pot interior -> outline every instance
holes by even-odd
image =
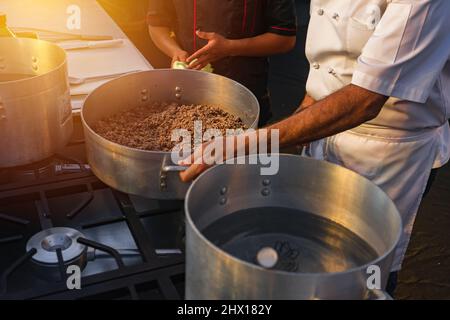
[[[377,259],[379,255],[371,245],[350,230],[331,220],[317,215],[290,208],[276,207],[266,207],[264,208],[253,208],[236,212],[219,219],[204,229],[203,234],[210,242],[232,256],[252,264],[264,267],[268,265],[271,269],[289,272],[316,273],[331,273],[342,272],[365,265]]]
[[[343,272],[371,264],[391,252],[394,248],[399,238],[401,227],[400,217],[391,200],[377,187],[367,180],[348,170],[326,163],[306,158],[291,156],[280,156],[279,174],[267,178],[259,174],[260,165],[224,165],[215,167],[203,175],[190,187],[186,202],[186,209],[189,223],[213,249],[252,265],[280,271],[304,273],[334,273]],[[207,192],[217,195],[204,197]]]
[[[166,70],[162,69],[136,73],[124,76],[106,83],[97,89],[87,98],[82,111],[82,115],[86,125],[91,128],[100,120],[139,106],[147,106],[154,102],[173,102],[183,104],[196,104],[213,105],[221,108],[230,113],[240,117],[244,124],[252,128],[256,128],[259,116],[259,104],[255,96],[247,89],[236,82],[221,76],[204,72],[188,70]]]

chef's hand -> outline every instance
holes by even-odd
[[[180,178],[183,182],[187,183],[192,181],[209,168],[212,166],[207,164],[206,164],[204,160],[204,149],[213,142],[208,142],[197,148],[191,156],[179,162],[179,165],[184,166],[189,166],[188,169],[180,173]]]
[[[171,65],[172,67],[174,63],[178,61],[181,62],[187,62],[189,55],[186,51],[180,50],[178,51],[176,51],[172,56],[172,60]]]
[[[216,61],[231,55],[231,40],[227,39],[219,34],[210,32],[197,31],[197,36],[202,39],[208,40],[208,44],[202,48],[197,51],[187,59],[190,68],[196,70],[201,70],[209,64]]]
[[[238,136],[232,136],[218,137],[208,142],[197,148],[191,156],[179,162],[179,165],[186,166],[190,166],[187,170],[180,173],[180,177],[183,182],[189,182],[195,179],[202,173],[214,165],[223,163],[230,158],[234,158],[238,154],[248,154],[247,146],[250,144],[248,136],[245,134]],[[244,143],[237,143],[243,139]]]

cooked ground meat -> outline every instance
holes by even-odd
[[[171,151],[178,142],[171,141],[172,133],[174,129],[184,129],[189,130],[193,140],[194,136],[194,121],[202,121],[202,134],[208,129],[219,129],[224,136],[227,129],[247,129],[241,119],[217,107],[204,105],[181,105],[173,103],[154,103],[148,106],[134,108],[99,121],[94,127],[93,130],[103,137],[115,143],[137,149],[153,151]]]

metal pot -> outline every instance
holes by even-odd
[[[69,86],[67,78],[67,69],[66,54],[63,49],[53,44],[43,41],[30,39],[0,38],[0,144],[1,148],[0,159],[0,168],[13,167],[37,162],[51,156],[67,144],[71,136],[73,128]]]
[[[82,119],[84,128],[88,160],[91,167],[96,176],[109,186],[126,193],[149,198],[165,200],[184,199],[187,190],[189,185],[181,182],[176,172],[186,169],[173,164],[169,152],[145,151],[131,148],[114,143],[98,135],[92,128],[100,120],[134,107],[148,105],[150,101],[161,102],[176,102],[184,104],[203,104],[216,105],[233,114],[240,117],[248,127],[256,128],[259,116],[259,105],[257,99],[248,89],[234,81],[218,75],[188,70],[154,70],[130,74],[111,81],[100,87],[90,94],[84,104],[82,111]]]
[[[374,270],[367,267],[374,265],[380,268],[380,289],[385,287],[392,263],[394,251],[400,237],[402,226],[399,214],[394,204],[382,190],[368,180],[347,169],[328,163],[302,157],[281,155],[279,159],[279,173],[274,176],[260,176],[261,165],[222,165],[214,167],[198,178],[191,186],[186,196],[185,206],[186,216],[186,299],[363,299],[375,296],[381,291],[368,289],[367,281]],[[359,246],[360,242],[349,242],[362,240],[366,246]],[[364,255],[364,263],[356,259]],[[280,249],[277,240],[285,247]],[[272,213],[266,208],[274,208]]]

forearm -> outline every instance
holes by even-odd
[[[305,96],[297,110],[293,113],[296,114],[305,110],[316,103],[316,101],[307,93],[306,92]]]
[[[307,108],[315,104],[317,102],[307,93],[306,93],[304,98],[300,106],[301,107],[306,109]]]
[[[275,142],[271,140],[271,130],[279,130],[279,148],[285,148],[307,143],[339,133],[348,130],[357,126],[376,117],[388,98],[353,85],[349,85],[326,98],[314,104],[303,111],[267,128],[269,131],[267,148]],[[190,158],[183,161],[179,164],[186,165],[191,165],[189,169],[179,174],[182,181],[187,182],[192,180],[206,170],[209,166],[204,160],[203,148],[199,148]],[[259,138],[265,135],[246,133],[244,145],[245,149],[240,150],[239,137],[233,137],[234,141],[234,156],[244,153],[248,154],[255,151],[249,147],[256,145],[252,142],[254,137]],[[226,160],[232,152],[227,149],[228,145],[227,140],[215,140],[215,142],[224,144],[221,149],[227,151],[223,154]]]
[[[167,27],[163,27],[149,26],[149,33],[154,44],[163,52],[168,56],[172,58],[179,52],[183,51],[177,42],[175,38],[171,36],[171,30]]]
[[[291,50],[295,46],[296,38],[295,36],[283,36],[271,33],[267,33],[254,37],[235,40],[230,40],[230,56],[243,56],[260,57],[269,56],[286,52]]]
[[[335,93],[287,119],[271,126],[267,129],[278,129],[280,133],[280,147],[289,147],[294,145],[307,143],[345,131],[355,127],[376,117],[386,101],[387,97],[373,93],[369,91],[353,85],[349,85]]]

